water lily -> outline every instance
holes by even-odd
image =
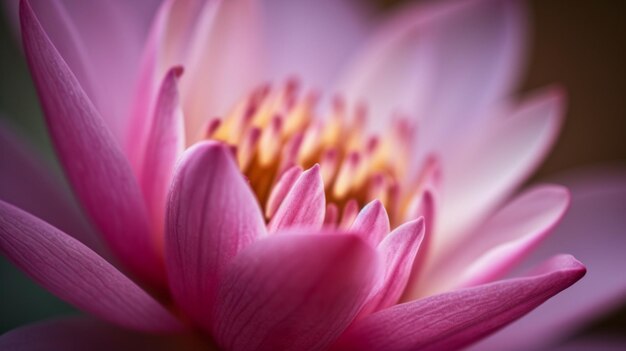
[[[463,348],[517,319],[583,277],[586,268],[570,255],[556,255],[515,278],[502,279],[556,227],[570,203],[569,191],[558,185],[540,185],[511,197],[517,186],[534,170],[551,145],[562,121],[564,96],[556,87],[539,92],[519,103],[508,97],[515,81],[524,35],[523,7],[517,0],[468,0],[414,6],[393,15],[370,34],[371,25],[344,2],[165,1],[157,7],[150,2],[111,2],[66,4],[49,1],[20,1],[20,25],[24,50],[59,160],[81,205],[106,244],[106,250],[84,235],[90,231],[66,217],[72,210],[44,213],[19,196],[5,196],[0,206],[0,252],[40,284],[83,311],[121,328],[161,335],[202,335],[198,338],[224,350],[331,349],[432,350]],[[0,339],[9,348],[27,344],[31,332],[63,349],[63,330],[88,330],[80,343],[118,342],[127,345],[154,345],[155,340],[94,322],[62,321],[13,332]],[[364,47],[351,61],[344,56],[359,43]]]

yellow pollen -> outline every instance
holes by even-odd
[[[313,90],[302,94],[298,82],[292,78],[279,88],[270,88],[269,84],[259,87],[235,105],[230,113],[221,119],[214,118],[209,121],[204,131],[206,138],[216,139],[234,146],[239,167],[248,179],[262,208],[268,217],[273,213],[267,209],[271,191],[285,171],[295,166],[305,169],[319,163],[326,194],[326,224],[342,227],[349,227],[361,208],[370,201],[378,198],[385,206],[394,226],[405,219],[415,196],[422,188],[424,174],[419,175],[417,182],[407,181],[409,156],[414,130],[406,118],[396,118],[389,128],[379,135],[368,135],[366,128],[367,110],[363,104],[350,108],[339,95],[334,98],[328,112],[324,114],[318,112],[319,94]]]

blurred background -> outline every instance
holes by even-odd
[[[587,1],[581,0],[535,0],[529,2],[533,22],[527,70],[519,92],[525,92],[557,82],[566,87],[569,97],[569,109],[564,127],[555,148],[530,182],[547,178],[568,170],[601,164],[626,164],[626,2],[606,0]],[[47,156],[52,157],[37,100],[23,56],[4,15],[0,27],[0,113],[32,138]],[[38,287],[0,257],[0,334],[17,326],[54,315],[72,313],[73,309]],[[622,334],[626,332],[626,305],[608,317],[581,331],[582,334]],[[404,1],[369,1],[369,6],[383,13],[401,5]]]
[[[534,180],[559,172],[582,166],[610,163],[626,164],[626,2],[607,0],[588,1],[582,0],[528,0],[531,17],[531,28],[527,67],[519,91],[525,93],[557,82],[566,88],[569,101],[566,121],[555,146],[547,159],[536,174]],[[381,11],[388,11],[410,2],[403,0],[380,0],[371,2]]]

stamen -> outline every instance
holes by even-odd
[[[285,136],[289,137],[302,130],[311,122],[312,112],[317,102],[318,98],[317,93],[311,92],[308,96],[301,100],[296,100],[293,104],[293,108],[289,111],[284,130]],[[293,98],[297,99],[297,97]]]
[[[303,137],[303,133],[297,133],[290,139],[285,143],[281,157],[279,169],[279,174],[281,174],[290,168],[298,164],[297,159],[300,148],[302,143]]]
[[[349,227],[356,217],[360,208],[373,199],[378,199],[384,204],[393,224],[404,219],[414,206],[414,194],[421,193],[425,181],[434,177],[435,166],[426,164],[414,183],[407,180],[407,167],[415,129],[406,116],[394,115],[392,125],[381,134],[371,135],[367,133],[367,107],[363,102],[350,109],[341,95],[334,96],[326,119],[317,115],[316,108],[319,102],[319,93],[315,91],[301,92],[300,82],[293,77],[280,87],[272,89],[268,83],[258,88],[247,97],[234,106],[231,113],[222,119],[210,119],[203,132],[207,137],[220,140],[236,147],[236,159],[242,171],[247,177],[269,222],[291,185],[290,180],[315,164],[320,164],[320,169],[326,192],[326,207],[325,226]]]
[[[329,185],[332,184],[339,164],[339,152],[337,148],[332,148],[325,151],[320,163],[322,176],[326,189],[328,189]]]
[[[327,227],[332,228],[336,227],[339,216],[339,210],[336,204],[332,203],[329,203],[326,208],[326,212],[324,222],[324,226]]]
[[[345,197],[351,189],[351,180],[355,178],[359,165],[360,167],[361,157],[358,152],[351,152],[348,156],[346,161],[342,165],[337,176],[334,186],[332,194],[335,198],[341,199]]]
[[[281,137],[283,122],[281,115],[275,115],[271,121],[269,127],[264,129],[259,145],[258,153],[259,155],[259,161],[262,166],[267,166],[276,160],[281,148]]]
[[[238,151],[237,156],[239,167],[243,170],[247,169],[255,154],[256,149],[262,132],[260,128],[252,127],[254,128],[249,129],[242,141],[241,146]]]
[[[217,117],[212,117],[206,124],[204,130],[204,138],[211,138],[216,131],[220,126],[222,121],[221,120],[221,119]]]
[[[298,158],[299,164],[309,164],[314,157],[316,152],[318,148],[318,143],[322,134],[324,126],[322,121],[317,120],[313,123],[311,127],[306,130],[302,144],[299,153]]]
[[[352,224],[356,218],[359,210],[359,206],[358,202],[354,199],[350,199],[344,207],[341,220],[339,227],[344,229],[348,229]]]

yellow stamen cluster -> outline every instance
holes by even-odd
[[[297,80],[290,80],[281,87],[272,89],[267,85],[258,88],[234,107],[231,113],[221,119],[216,118],[208,122],[204,137],[219,140],[234,146],[239,167],[248,178],[261,206],[265,208],[272,188],[286,170],[294,166],[307,169],[315,164],[319,164],[326,191],[327,207],[327,221],[340,225],[356,215],[362,206],[373,199],[379,199],[385,206],[392,220],[402,220],[412,198],[400,192],[401,188],[414,192],[415,186],[406,182],[408,161],[414,129],[405,119],[395,117],[389,127],[380,135],[368,135],[366,128],[366,108],[361,104],[350,111],[341,97],[335,97],[327,113],[318,113],[318,94],[313,91],[302,94]]]

